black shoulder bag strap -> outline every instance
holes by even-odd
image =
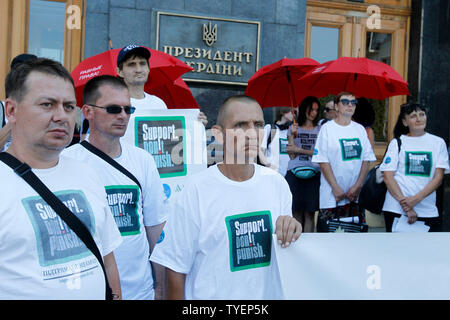
[[[108,155],[91,144],[87,141],[85,140],[80,143],[80,144],[88,150],[96,155],[105,161],[132,180],[138,185],[142,192],[142,188],[137,178],[130,172],[116,161],[113,159]]]
[[[100,263],[104,274],[106,285],[106,289],[105,296],[106,300],[112,300],[113,296],[111,287],[110,288],[105,268],[101,254],[88,228],[54,195],[38,177],[34,174],[29,166],[25,163],[23,163],[8,153],[2,152],[0,155],[0,161],[2,161],[13,169],[15,173],[25,180],[47,203],[75,233],[79,238],[94,255]]]

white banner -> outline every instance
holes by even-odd
[[[274,239],[275,249],[283,287],[286,299],[334,300],[397,299],[405,300],[414,299],[426,300],[431,299],[450,299],[450,233],[364,233],[358,234],[340,233],[319,234],[302,234],[300,238],[288,248],[282,248],[277,244],[275,234]]]
[[[163,183],[165,193],[168,199],[172,200],[183,189],[185,180],[188,176],[207,168],[206,141],[205,127],[197,120],[199,112],[199,109],[170,109],[168,110],[160,110],[137,112],[130,117],[129,128],[122,140],[145,150],[151,154],[154,158]]]

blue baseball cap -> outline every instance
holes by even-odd
[[[122,48],[118,55],[117,60],[117,65],[118,65],[124,61],[133,54],[139,54],[139,55],[144,57],[148,60],[151,56],[151,52],[146,48],[142,46],[134,45],[129,45],[127,46]]]

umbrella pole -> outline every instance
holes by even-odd
[[[295,104],[293,97],[294,95],[294,90],[293,90],[291,78],[289,69],[286,66],[286,74],[289,85],[289,93],[291,104],[291,110],[293,117],[293,123],[295,124],[296,122],[294,108],[296,107]]]

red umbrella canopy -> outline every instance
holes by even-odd
[[[245,94],[254,98],[260,104],[262,108],[278,106],[290,106],[295,107],[300,104],[303,90],[298,84],[298,79],[320,63],[310,58],[304,58],[294,59],[284,58],[276,62],[265,66],[260,69],[249,79],[247,88]]]
[[[112,49],[91,57],[84,60],[73,70],[71,74],[74,80],[76,92],[77,105],[82,107],[82,94],[84,86],[91,78],[101,75],[110,75],[117,76],[117,57],[121,49]],[[194,70],[180,60],[170,55],[154,49],[146,48],[151,52],[151,56],[149,60],[150,72],[147,82],[143,90],[147,92],[153,88],[171,84],[184,73]]]
[[[178,109],[195,108],[199,109],[199,107],[189,88],[185,82],[181,78],[177,78],[174,82],[155,88],[149,89],[148,93],[156,96],[162,99],[166,104],[169,109]]]
[[[321,97],[331,94],[335,95],[345,91],[355,94],[355,96],[381,100],[391,96],[402,95],[409,95],[407,82],[390,66],[381,62],[365,58],[346,57],[342,57],[335,60],[326,62],[316,67],[299,79],[299,84],[304,87],[305,91],[310,95]]]

